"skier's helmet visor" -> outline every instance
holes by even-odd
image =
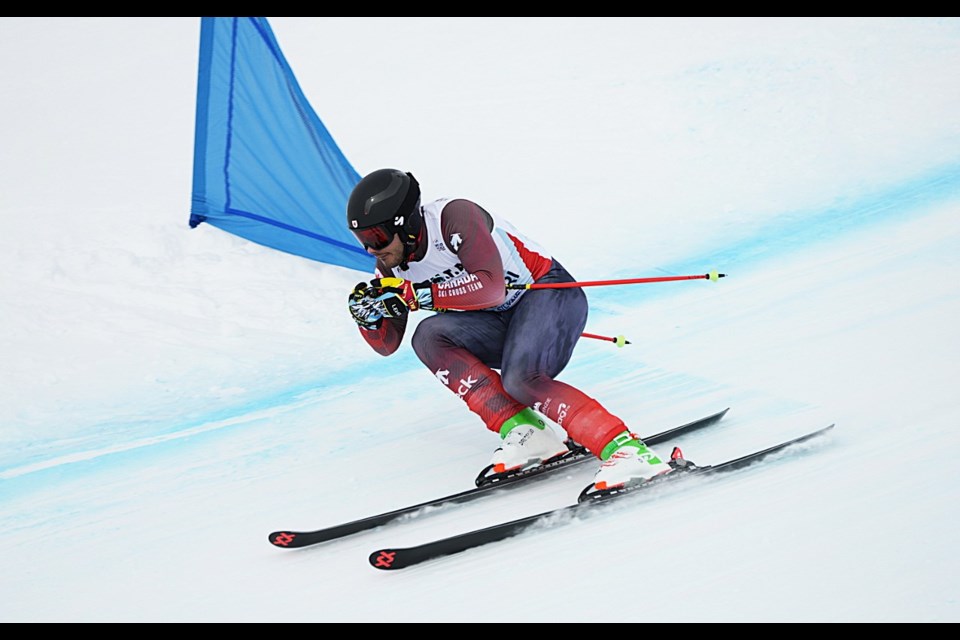
[[[383,223],[373,226],[360,229],[353,229],[351,230],[355,236],[365,249],[371,249],[375,251],[379,251],[387,247],[393,240],[395,233],[395,226],[391,223]]]

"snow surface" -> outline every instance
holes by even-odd
[[[361,341],[344,307],[346,291],[368,275],[272,251],[205,225],[188,229],[200,18],[5,18],[0,25],[2,100],[0,182],[0,622],[960,622],[960,480],[953,460],[960,437],[960,338],[960,18],[270,18],[278,41],[317,113],[360,174],[388,165],[414,172],[428,197],[466,195],[501,213],[548,247],[581,280],[724,272],[726,279],[590,288],[589,332],[628,337],[626,348],[584,338],[562,378],[596,397],[643,435],[731,406],[721,424],[676,442],[694,462],[712,463],[835,422],[832,434],[744,472],[646,496],[588,517],[394,573],[376,571],[366,561],[373,549],[409,545],[572,503],[594,467],[308,550],[281,550],[266,542],[273,530],[319,528],[467,489],[496,446],[496,438],[422,367],[406,344],[393,358],[380,358]]]

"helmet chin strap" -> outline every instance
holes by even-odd
[[[404,256],[399,266],[403,270],[408,270],[408,263],[415,255],[418,249],[421,245],[421,239],[425,232],[425,225],[421,225],[418,236],[415,237],[408,234],[405,240],[401,234],[401,239],[404,249],[403,255]],[[402,234],[402,231],[397,233]]]
[[[419,192],[417,187],[417,195],[415,204],[410,213],[404,218],[395,219],[395,224],[398,220],[402,222],[394,228],[400,237],[404,248],[402,261],[399,266],[403,270],[407,270],[409,261],[413,259],[423,244],[426,226],[423,216],[423,211],[420,205]],[[411,175],[410,177],[416,188],[416,182]],[[416,236],[411,232],[416,229]]]
[[[407,270],[409,260],[414,257],[417,247],[416,239],[410,239],[406,240],[402,240],[404,250],[403,253],[403,258],[399,266],[403,270]]]

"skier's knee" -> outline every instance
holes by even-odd
[[[542,374],[522,375],[507,371],[509,372],[501,372],[502,385],[508,394],[522,404],[529,406],[533,405],[537,400],[535,391],[538,387],[538,382],[543,379]]]

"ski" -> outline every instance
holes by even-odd
[[[673,472],[630,487],[600,492],[586,489],[581,493],[576,503],[522,518],[405,548],[388,548],[375,551],[369,555],[369,562],[375,568],[381,570],[397,570],[512,537],[548,518],[561,522],[578,512],[606,503],[613,502],[615,498],[657,486],[674,483],[685,478],[732,471],[744,468],[788,447],[822,435],[833,428],[832,424],[820,429],[743,456],[707,466],[698,466],[682,459],[678,449],[674,448]]]
[[[476,487],[460,492],[402,508],[329,527],[310,531],[276,531],[269,534],[268,539],[272,545],[282,548],[301,548],[341,538],[361,532],[371,530],[405,516],[410,516],[426,508],[470,501],[487,495],[499,489],[514,486],[521,481],[546,476],[589,460],[595,460],[594,456],[582,447],[575,447],[570,453],[533,468],[504,474],[485,475],[489,467],[476,478]],[[730,409],[726,409],[645,438],[644,442],[653,445],[709,426],[719,421]]]

